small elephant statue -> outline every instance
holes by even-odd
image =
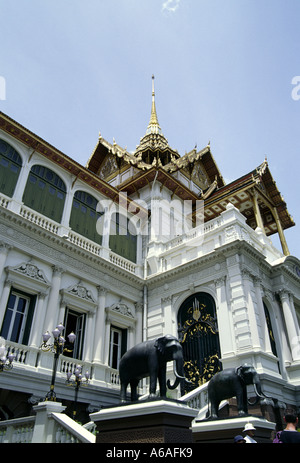
[[[253,366],[249,364],[244,364],[236,368],[231,368],[225,369],[215,374],[209,382],[208,385],[208,397],[209,411],[208,415],[210,419],[214,419],[218,418],[219,405],[221,401],[229,398],[236,397],[237,400],[238,416],[244,416],[248,414],[248,404],[251,404],[247,398],[247,385],[253,384],[256,395],[259,398],[268,398],[262,391],[258,374]]]
[[[130,384],[131,390],[131,401],[135,401],[138,399],[137,390],[138,384],[140,380],[146,377],[150,377],[150,385],[149,390],[150,398],[155,397],[156,393],[157,378],[159,383],[161,397],[166,397],[166,392],[167,388],[174,389],[179,385],[180,381],[185,380],[183,366],[183,354],[182,347],[178,339],[171,335],[166,335],[155,340],[151,340],[140,343],[129,350],[124,354],[120,361],[119,368],[119,372],[121,387],[121,402],[126,402],[126,393],[128,384]],[[174,366],[174,373],[176,377],[174,384],[171,385],[169,379],[166,383],[166,364],[170,361],[175,361]]]

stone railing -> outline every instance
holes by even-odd
[[[37,225],[46,230],[52,232],[50,233],[58,234],[59,226],[57,223],[48,218],[29,208],[24,206],[22,206],[20,210],[20,215],[25,219]]]
[[[208,402],[208,395],[207,391],[208,383],[208,382],[202,385],[183,396],[178,400],[186,402],[189,407],[200,410],[195,420],[202,420],[206,418],[209,409]],[[223,408],[228,402],[227,400],[223,400],[220,404],[219,409]]]
[[[95,443],[95,435],[63,413],[64,408],[60,403],[52,402],[42,402],[33,408],[37,415],[35,416],[20,418],[4,421],[0,421],[0,443]]]
[[[198,417],[200,416],[204,418],[206,414],[208,406],[207,389],[208,383],[206,383],[196,388],[183,396],[181,396],[179,400],[182,401],[186,402],[189,407],[200,410],[199,411],[199,413]]]
[[[30,417],[20,418],[4,421],[0,421],[0,443],[31,443],[35,422],[35,416]]]

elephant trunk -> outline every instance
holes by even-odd
[[[184,380],[187,381],[185,377],[184,378],[183,367],[183,360],[182,358],[178,358],[176,361],[176,364],[174,361],[174,374],[176,378],[174,383],[172,386],[169,379],[167,382],[167,387],[172,390],[177,388],[180,382],[180,381]]]

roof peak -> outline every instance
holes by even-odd
[[[155,100],[155,96],[154,79],[154,75],[152,75],[152,99],[151,114],[149,123],[147,129],[146,134],[152,134],[150,133],[157,134],[162,134],[161,128],[158,121],[156,109]]]

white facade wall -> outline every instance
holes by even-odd
[[[13,346],[21,351],[13,370],[2,375],[3,387],[12,390],[21,390],[32,396],[32,402],[40,400],[49,388],[52,368],[53,354],[40,352],[41,334],[47,330],[51,331],[63,319],[67,307],[86,315],[83,349],[81,362],[91,373],[90,387],[80,389],[79,400],[88,403],[91,411],[106,403],[117,402],[119,393],[118,372],[110,368],[110,334],[112,326],[127,331],[127,349],[146,339],[152,339],[167,334],[178,335],[178,312],[183,302],[193,293],[204,292],[213,296],[216,306],[223,368],[247,362],[253,364],[262,378],[264,391],[284,402],[300,405],[297,396],[300,385],[300,344],[299,329],[300,281],[296,268],[300,266],[299,260],[293,257],[284,257],[258,228],[255,232],[245,224],[245,217],[231,205],[217,218],[199,227],[180,234],[177,226],[181,221],[180,200],[173,201],[169,191],[158,182],[140,190],[138,199],[151,208],[151,220],[160,224],[159,233],[151,233],[152,222],[148,223],[149,233],[138,239],[138,263],[134,264],[110,252],[106,235],[101,246],[75,234],[69,229],[69,218],[75,190],[83,190],[102,200],[99,193],[38,154],[34,153],[5,133],[0,136],[14,147],[23,159],[24,164],[12,199],[0,194],[0,324],[3,319],[11,286],[37,296],[28,346]],[[62,221],[58,224],[23,206],[22,196],[31,167],[38,162],[52,169],[65,181],[67,192]],[[57,375],[56,392],[60,398],[71,400],[73,393],[65,384],[66,369],[77,360],[62,357]],[[278,354],[276,358],[272,352],[264,311],[263,301],[269,311]],[[172,376],[172,365],[168,366],[168,374]]]

